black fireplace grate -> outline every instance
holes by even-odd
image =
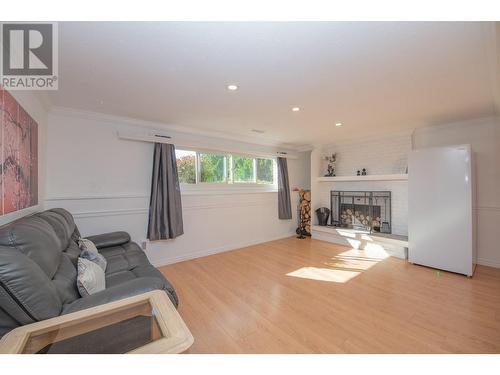
[[[336,227],[365,230],[371,232],[392,233],[391,210],[391,191],[334,191],[331,191],[331,225]]]

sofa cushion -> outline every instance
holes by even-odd
[[[62,308],[62,302],[55,286],[51,279],[48,278],[44,270],[32,259],[14,248],[1,246],[0,249],[0,287],[4,289],[8,295],[4,296],[5,300],[0,299],[0,303],[2,307],[13,302],[17,303],[23,313],[12,317],[18,321],[21,321],[27,316],[34,321],[43,320],[59,315]]]
[[[63,250],[67,248],[71,239],[72,234],[74,230],[75,225],[73,221],[69,222],[68,221],[65,216],[61,215],[60,213],[49,211],[45,211],[37,214],[36,216],[41,218],[51,225],[61,242],[63,247]]]
[[[14,327],[18,326],[19,324],[20,323],[13,318],[11,313],[6,311],[0,307],[0,337],[1,337],[8,332]],[[0,300],[1,302],[2,289],[0,286]],[[29,321],[23,324],[28,324],[32,322],[33,321]]]
[[[139,279],[134,279],[115,286],[109,287],[102,291],[84,298],[81,298],[71,303],[64,306],[63,309],[62,314],[66,314],[100,305],[122,299],[154,290],[161,290],[164,286],[162,280],[155,278],[141,278]]]
[[[37,216],[29,216],[0,228],[0,246],[6,246],[16,250],[32,260],[41,268],[49,279],[52,279],[59,265],[60,261],[61,253],[66,247],[48,222]]]
[[[81,251],[77,243],[73,241],[71,241],[69,245],[65,250],[64,252],[68,257],[71,261],[75,268],[76,269],[78,259],[80,255]]]
[[[61,261],[52,281],[55,286],[62,303],[64,304],[69,303],[80,297],[77,287],[77,270],[71,260],[69,256],[64,252],[61,257]]]
[[[11,319],[8,320],[8,324],[12,324],[12,322],[15,322],[14,326],[21,324],[29,324],[35,321],[31,315],[27,313],[26,309],[24,307],[17,303],[15,299],[11,296],[9,291],[0,285],[0,298],[1,306],[0,311],[3,311],[5,315],[8,315]]]
[[[143,250],[135,243],[130,242],[124,245],[100,249],[100,253],[107,259],[106,282],[107,287],[113,287],[138,278],[153,278],[158,279],[162,286],[162,289],[168,292],[170,298],[176,307],[178,304],[178,298],[174,289],[170,283],[165,278],[154,266],[152,266]]]
[[[54,209],[47,210],[40,213],[41,214],[51,212],[51,213],[55,213],[64,218],[68,226],[70,231],[72,232],[73,240],[79,239],[80,235],[80,234],[77,227],[73,217],[71,213],[68,211],[62,208],[52,208]]]
[[[126,271],[142,265],[151,265],[144,252],[135,242],[130,242],[119,246],[109,247],[100,249],[100,253],[107,259],[107,266],[106,273],[107,275],[122,271]]]
[[[80,254],[80,250],[77,244],[77,240],[80,238],[80,234],[72,216],[67,210],[60,208],[55,208],[53,209],[41,212],[36,215],[49,223],[52,227],[61,241],[63,246],[63,251],[67,253],[76,270],[77,260]]]

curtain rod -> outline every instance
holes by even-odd
[[[223,148],[212,148],[204,146],[200,146],[195,143],[190,144],[181,141],[177,143],[169,136],[160,134],[150,135],[127,134],[129,133],[118,132],[118,138],[124,140],[136,141],[152,143],[159,143],[174,144],[180,148],[190,148],[202,151],[220,152],[231,153],[242,155],[269,157],[281,157],[291,159],[298,159],[297,155],[282,151],[275,152],[275,153],[270,152],[268,153],[255,151],[257,152],[246,151],[248,152],[242,152],[238,150]]]

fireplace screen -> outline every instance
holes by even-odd
[[[371,232],[391,233],[391,191],[331,191],[331,225],[339,227],[365,230]]]

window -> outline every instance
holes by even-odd
[[[238,183],[242,182],[245,183],[255,183],[254,162],[255,159],[247,157],[234,156],[232,157],[233,165],[233,182]]]
[[[199,153],[200,167],[200,182],[209,183],[221,183],[226,182],[226,156],[206,153]]]
[[[256,161],[256,182],[260,184],[273,184],[274,180],[274,167],[272,159],[262,159],[258,158]]]
[[[275,159],[271,158],[254,157],[221,153],[201,152],[182,150],[176,150],[176,155],[179,179],[181,184],[200,185],[207,184],[253,185],[267,185],[274,186],[276,183],[276,166]]]
[[[196,152],[192,151],[176,150],[176,161],[178,173],[179,182],[186,184],[196,184]]]

